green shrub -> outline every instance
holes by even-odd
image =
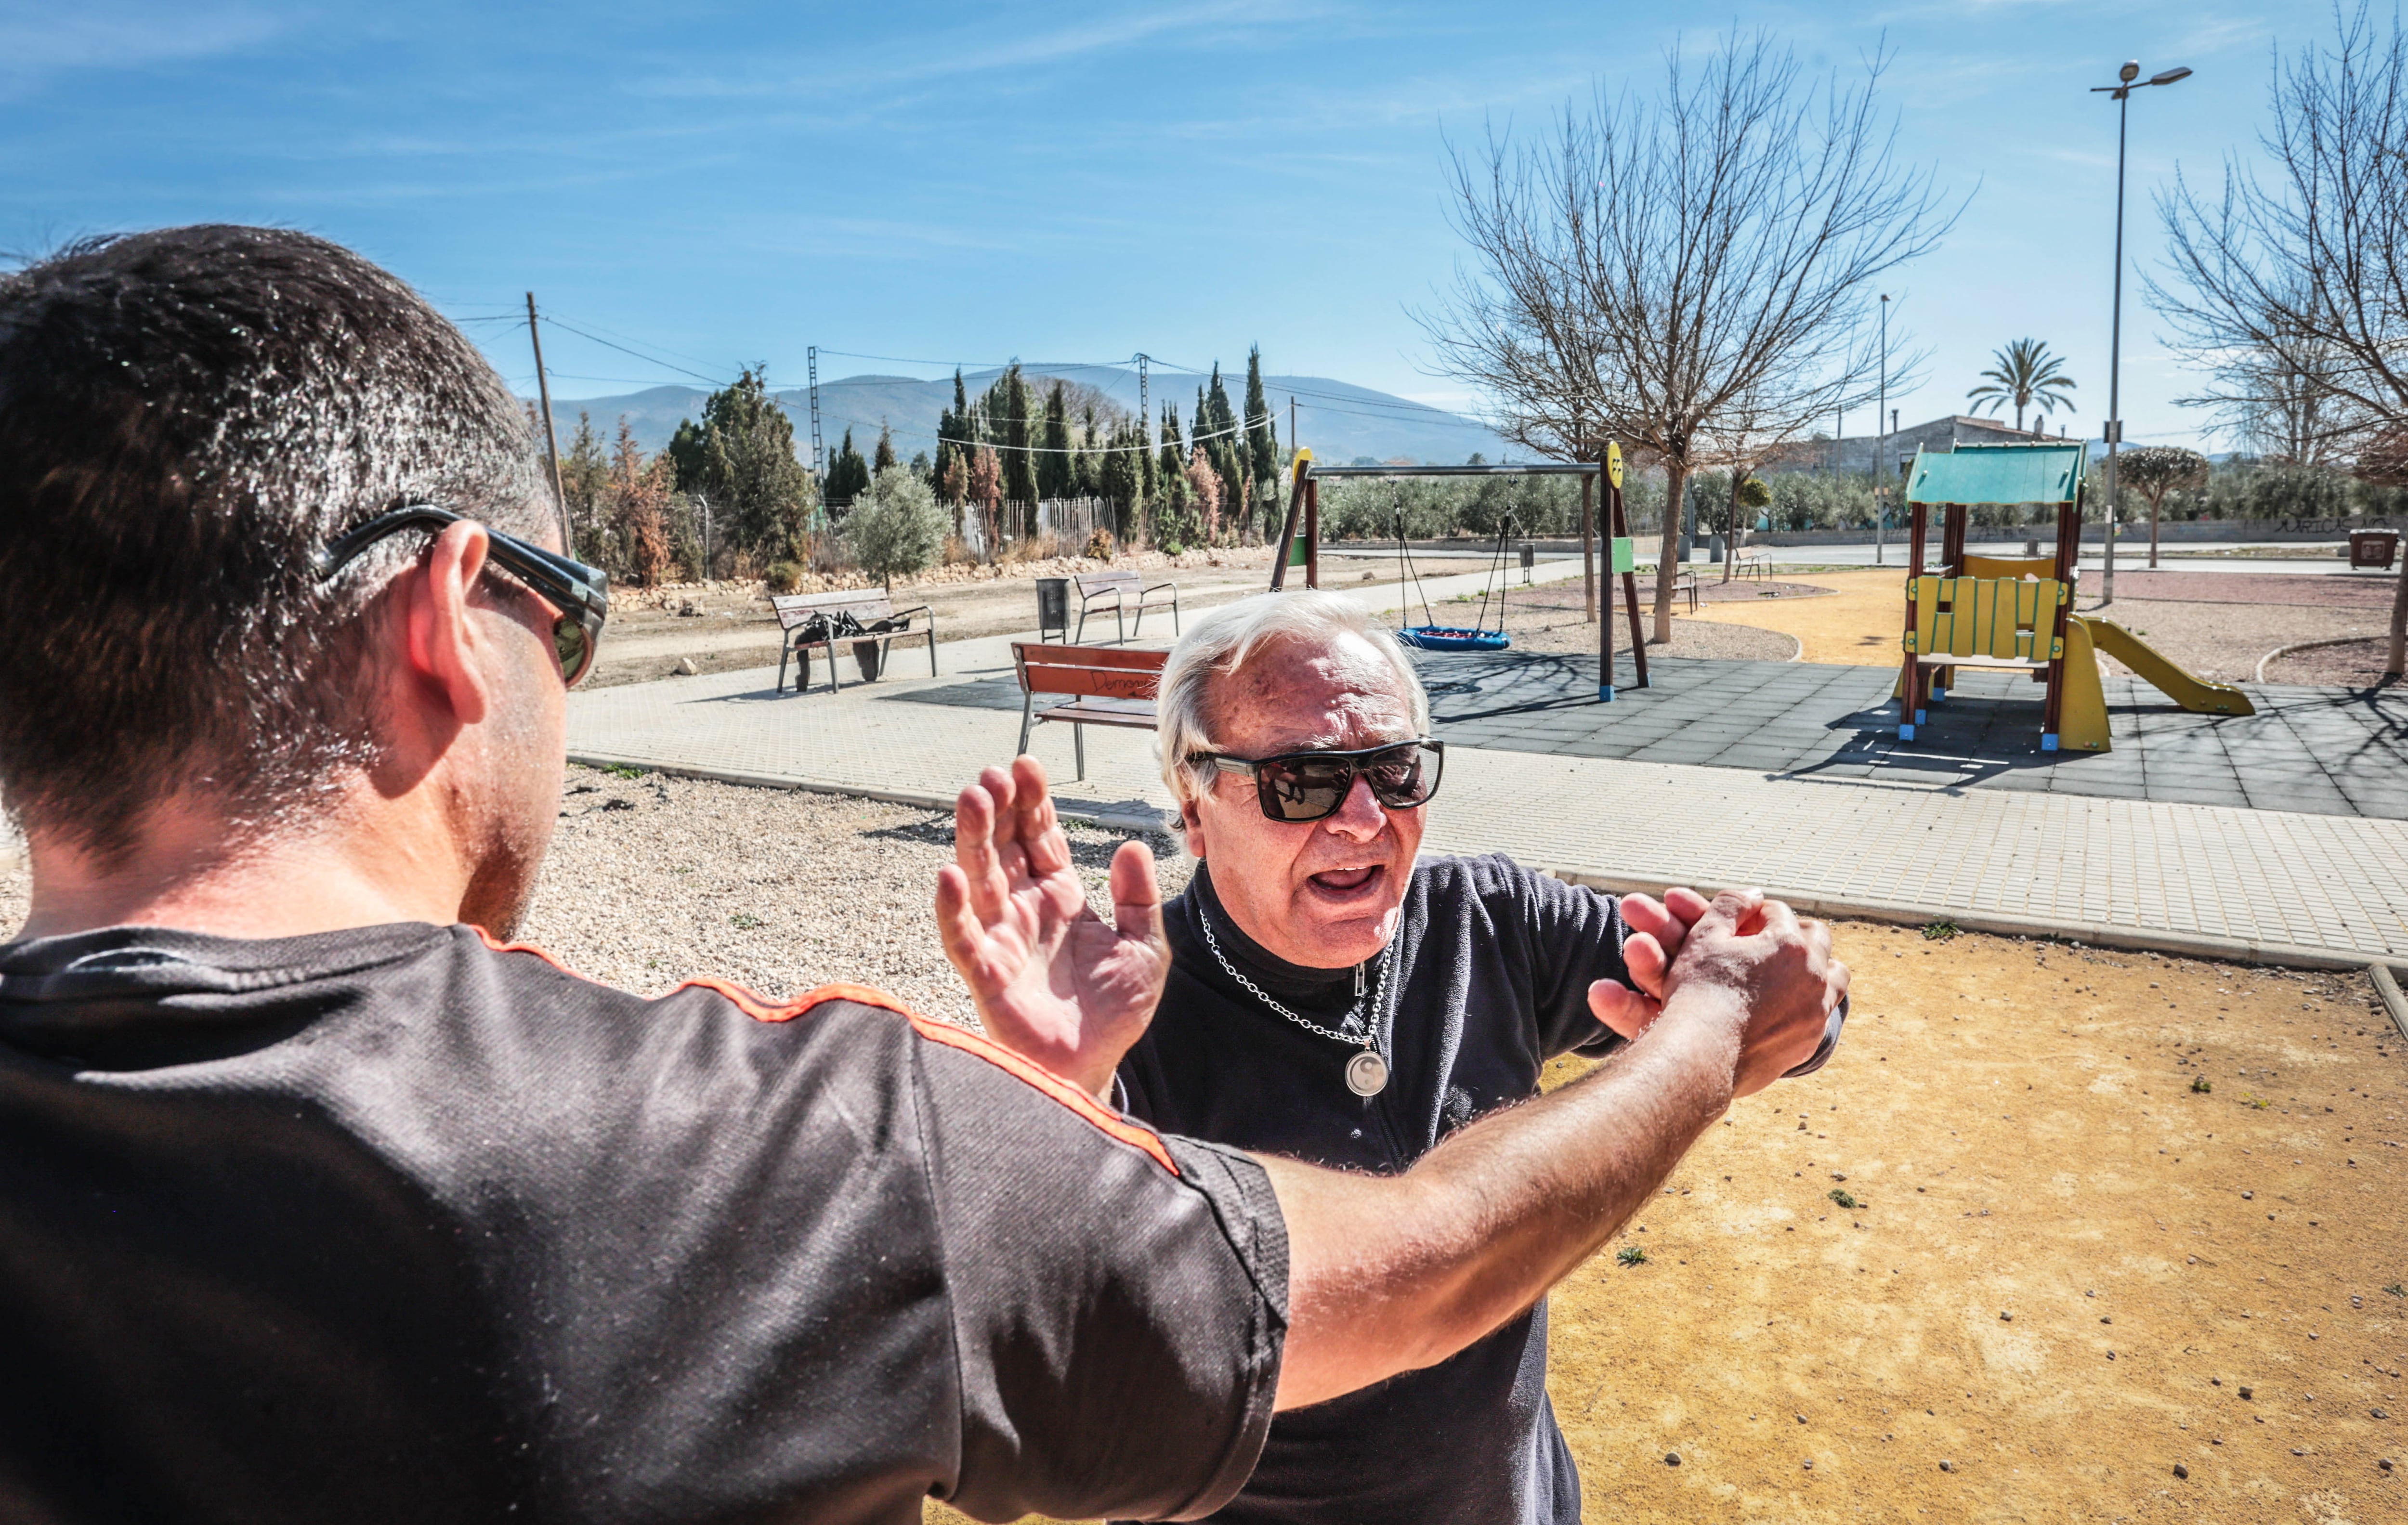
[[[793,561],[779,561],[768,567],[765,577],[769,592],[782,594],[795,592],[804,575],[804,569],[800,563]]]

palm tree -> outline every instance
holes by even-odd
[[[2021,434],[2026,410],[2032,407],[2044,416],[2061,403],[2071,407],[2071,399],[2059,394],[2074,390],[2076,383],[2063,373],[2061,358],[2050,355],[2044,343],[2025,337],[1994,353],[1995,366],[1980,373],[1985,384],[1972,389],[1967,395],[1994,413],[2000,406],[2011,401],[2016,409],[2015,429]]]

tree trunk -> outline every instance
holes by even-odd
[[[2408,537],[2403,537],[2401,546],[2402,555],[2400,579],[2390,615],[2388,649],[2385,676],[2394,680],[2408,676]]]
[[[1671,609],[1674,583],[1679,568],[1675,559],[1684,509],[1684,500],[1688,471],[1686,462],[1676,457],[1666,461],[1667,492],[1654,611],[1655,629],[1650,644],[1667,644],[1671,639]]]
[[[1725,570],[1721,580],[1727,583],[1732,580],[1735,572],[1736,551],[1740,543],[1741,490],[1747,474],[1743,468],[1735,465],[1732,470],[1724,563]]]

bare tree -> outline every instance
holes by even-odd
[[[1452,216],[1472,256],[1436,311],[1419,315],[1446,372],[1484,390],[1499,433],[1541,455],[1592,460],[1611,436],[1665,464],[1668,505],[1655,600],[1655,640],[1669,640],[1681,502],[1712,429],[1784,438],[1870,394],[1870,303],[1878,276],[1928,250],[1953,223],[1928,175],[1894,164],[1896,124],[1876,115],[1877,57],[1857,87],[1805,79],[1791,51],[1762,33],[1732,36],[1694,73],[1670,50],[1656,94],[1593,93],[1559,114],[1546,139],[1521,147],[1492,131],[1484,155],[1451,157]]]
[[[2158,200],[2170,244],[2172,280],[2149,283],[2152,300],[2190,350],[2249,357],[2248,363],[2293,378],[2337,418],[2356,415],[2363,433],[2390,435],[2408,428],[2408,42],[2395,15],[2386,33],[2363,7],[2338,17],[2333,45],[2310,45],[2275,64],[2270,93],[2273,125],[2259,140],[2273,163],[2265,180],[2237,158],[2227,162],[2221,196],[2210,202],[2181,178]],[[2391,613],[2386,676],[2400,678],[2408,663],[2408,562],[2404,562]]]
[[[2244,450],[2262,459],[2286,465],[2344,467],[2371,432],[2368,414],[2335,391],[2329,379],[2341,358],[2334,347],[2307,336],[2297,336],[2275,348],[2234,347],[2218,342],[2181,342],[2175,348],[2211,380],[2201,392],[2175,399],[2178,406],[2201,408]],[[2265,320],[2270,325],[2283,321],[2277,314]]]

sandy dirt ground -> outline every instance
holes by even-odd
[[[2252,682],[2258,661],[2276,648],[2298,642],[2380,633],[2387,618],[2388,592],[2350,579],[2306,577],[2242,577],[2227,573],[2119,573],[2117,602],[2109,607],[2086,598],[2080,610],[2116,620],[2198,677],[2229,682]],[[1902,569],[1818,570],[1797,579],[1833,590],[1832,596],[1807,600],[1778,599],[1708,604],[1698,617],[1786,633],[1799,638],[1805,661],[1894,667],[1898,662],[1904,606]],[[2129,671],[2114,658],[2101,657],[2101,671],[2113,676]],[[2292,677],[2287,681],[2337,681],[2331,678]]]
[[[1502,621],[1518,651],[1590,654],[1598,650],[1598,626],[1587,619],[1585,589],[1577,577],[1526,587],[1514,584],[1506,591]],[[1650,655],[1731,660],[1789,661],[1800,650],[1797,637],[1780,632],[1689,617],[1684,597],[1674,615],[1670,643],[1650,643]],[[1429,616],[1440,623],[1496,627],[1499,618],[1493,601],[1484,608],[1477,593],[1431,602]],[[1627,613],[1616,605],[1616,650],[1627,653],[1630,644]],[[1642,631],[1652,633],[1652,617],[1647,614],[1642,589]],[[1418,603],[1408,613],[1412,622],[1421,623],[1425,616]]]
[[[1849,1040],[1822,1075],[1744,1100],[1699,1142],[1652,1205],[1553,1296],[1550,1393],[1583,1473],[1588,1520],[2281,1521],[2362,1525],[2408,1518],[2408,1056],[2361,976],[2304,975],[1971,935],[1930,942],[1914,931],[1843,923],[1837,943],[1858,975]]]

